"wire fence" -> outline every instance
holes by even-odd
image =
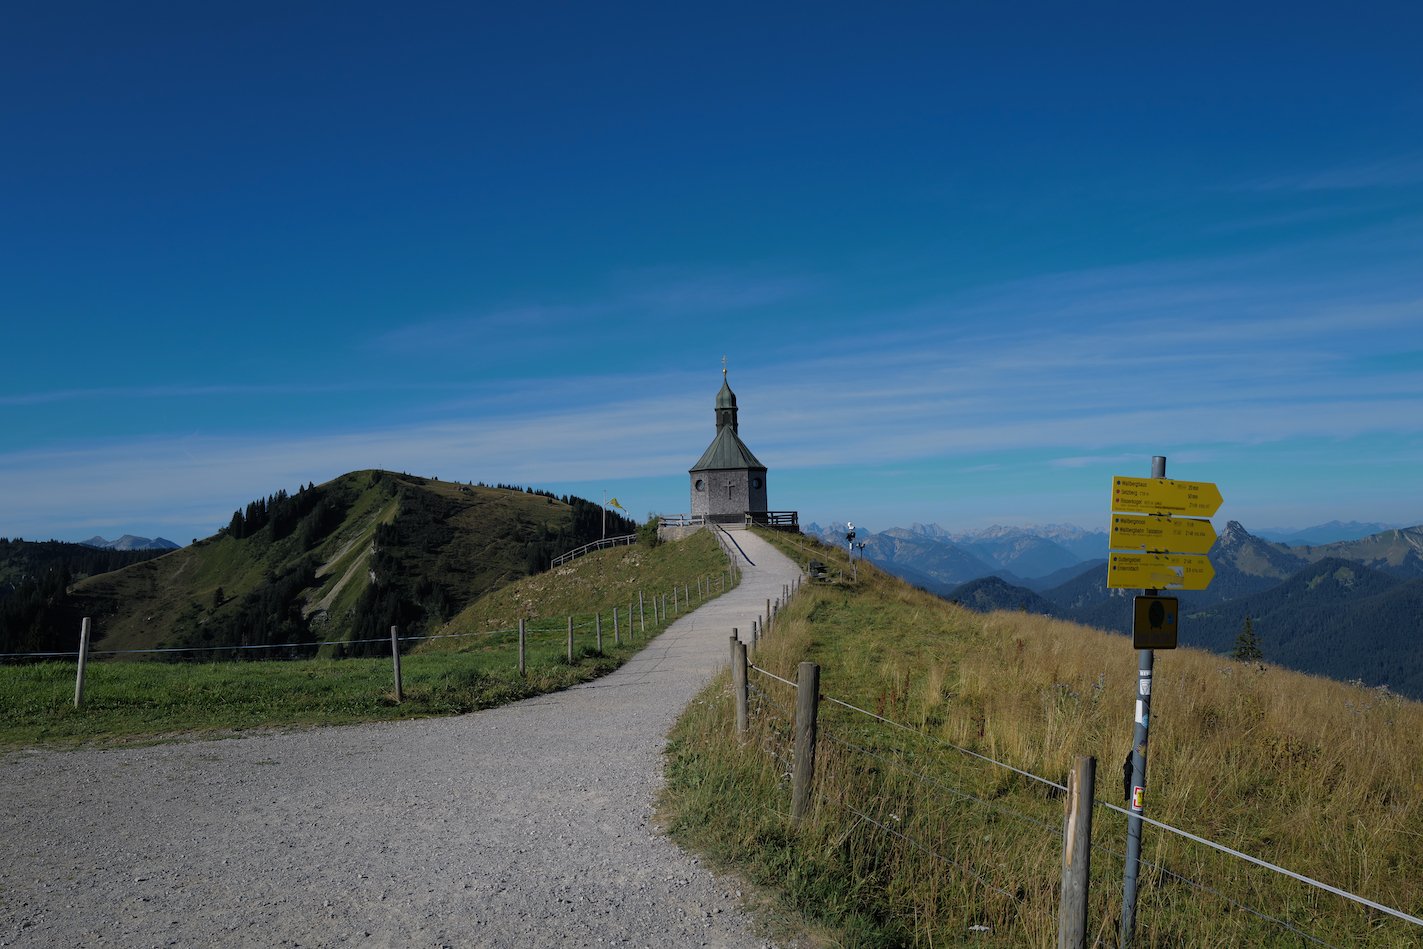
[[[819,725],[816,739],[829,749],[873,764],[876,776],[871,780],[865,767],[852,768],[857,797],[852,800],[845,791],[817,790],[822,805],[837,806],[857,822],[947,868],[1009,902],[1020,903],[1026,893],[1052,888],[1056,880],[1025,881],[1003,876],[1003,868],[988,867],[965,859],[951,842],[928,838],[913,828],[907,814],[875,814],[875,804],[892,795],[890,772],[934,794],[981,812],[989,826],[1006,821],[1025,829],[1027,844],[1055,852],[1062,842],[1061,808],[1039,806],[1034,814],[1001,798],[994,799],[946,777],[954,769],[940,767],[939,759],[926,751],[959,758],[974,765],[1025,779],[1043,792],[1030,800],[1043,806],[1067,792],[1066,785],[981,752],[966,748],[819,690],[819,703],[842,712],[841,726]],[[1423,944],[1423,919],[1158,820],[1152,819],[1099,799],[1094,808],[1120,817],[1136,817],[1178,840],[1324,893],[1413,927],[1403,940]],[[747,689],[756,696],[755,712],[763,738],[760,745],[784,772],[795,767],[787,750],[794,740],[795,716],[790,706],[773,695],[773,690],[799,690],[799,683],[748,661],[747,667],[760,681],[748,680]],[[1214,899],[1270,928],[1311,945],[1343,948],[1284,914],[1267,912],[1236,891],[1228,892],[1158,860],[1141,859],[1141,867],[1199,895]],[[856,741],[842,733],[842,727],[856,720],[880,731],[879,741]],[[1124,866],[1125,854],[1097,839],[1092,842],[1091,852]],[[1019,856],[1018,865],[1047,862]],[[1103,879],[1099,890],[1109,889],[1110,880]]]
[[[676,618],[736,585],[735,567],[726,570],[694,577],[649,595],[645,588],[624,604],[587,613],[520,621],[517,625],[482,630],[402,636],[394,626],[389,637],[261,643],[193,643],[136,648],[91,648],[91,619],[82,621],[78,649],[0,653],[0,664],[19,665],[70,660],[75,662],[74,706],[81,709],[85,705],[86,671],[90,659],[108,658],[118,660],[151,657],[177,661],[218,662],[254,657],[280,661],[322,659],[379,658],[385,650],[389,650],[396,703],[403,701],[401,654],[415,644],[441,640],[484,640],[488,645],[464,651],[482,653],[481,668],[492,671],[503,667],[522,680],[527,675],[529,658],[546,666],[550,661],[575,666],[587,659],[603,660],[609,647],[631,647],[660,633]],[[23,690],[22,680],[15,680],[14,686]]]
[[[543,617],[526,628],[528,632],[559,632],[567,629],[566,623],[571,623],[574,632],[603,630],[609,634],[647,625],[646,614],[651,613],[656,624],[667,622],[667,614],[678,615],[690,609],[694,596],[699,603],[734,586],[737,572],[729,570],[676,584],[666,593],[659,592],[650,597],[643,591],[625,607],[617,604],[608,610],[562,617]],[[314,640],[247,644],[222,644],[196,643],[186,645],[123,649],[87,648],[82,654],[90,657],[182,654],[332,648],[377,644],[387,646],[394,642],[402,645],[434,640],[488,638],[518,634],[519,627],[515,625],[487,630],[423,635],[351,639]],[[0,660],[74,659],[81,655],[80,649],[43,651],[0,652]],[[609,624],[599,625],[606,615]]]
[[[605,538],[581,546],[551,559],[550,568],[561,566],[588,553],[611,547],[636,544],[638,538],[637,533]]]

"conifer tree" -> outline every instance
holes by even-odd
[[[1242,629],[1237,637],[1234,649],[1231,655],[1234,659],[1244,662],[1258,662],[1263,660],[1263,653],[1260,647],[1259,640],[1253,629],[1253,623],[1251,618],[1248,614],[1244,619]]]

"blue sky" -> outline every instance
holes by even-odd
[[[1111,475],[1148,473],[1151,454],[1168,455],[1171,476],[1219,483],[1228,517],[1257,528],[1346,519],[1423,522],[1423,70],[1419,5],[1206,4],[1162,11],[1136,4],[492,5],[54,4],[11,11],[0,39],[0,294],[5,368],[0,385],[0,537],[207,536],[252,498],[368,466],[617,497],[636,515],[688,509],[686,470],[710,441],[723,353],[741,406],[742,436],[770,470],[771,507],[878,529],[925,520],[959,528],[1061,521],[1105,528]]]

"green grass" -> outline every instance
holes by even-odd
[[[824,701],[813,810],[798,827],[789,821],[788,758],[794,691],[754,673],[753,732],[745,742],[733,736],[726,676],[709,686],[674,729],[662,810],[673,836],[740,871],[833,930],[837,945],[1048,945],[1055,943],[1063,802],[1054,790],[951,749],[955,744],[1063,783],[1075,755],[1098,758],[1097,800],[1121,804],[1121,763],[1130,745],[1136,660],[1126,638],[1025,614],[977,614],[949,605],[864,565],[851,583],[843,555],[798,538],[767,536],[800,561],[812,555],[842,572],[839,583],[804,585],[752,662],[789,679],[804,658],[821,664],[821,692],[911,727],[911,734]],[[1423,909],[1423,706],[1355,687],[1275,669],[1258,670],[1194,650],[1157,653],[1147,815],[1414,914]],[[1138,913],[1138,943],[1150,946],[1300,945],[1301,937],[1232,905],[1227,898],[1282,918],[1337,945],[1417,946],[1419,929],[1148,827],[1142,856],[1220,892],[1214,895],[1144,866]],[[1113,945],[1120,905],[1124,819],[1098,808],[1094,833],[1091,933]]]
[[[710,532],[700,531],[681,541],[666,543],[650,548],[640,544],[600,551],[489,593],[456,615],[437,632],[444,634],[471,634],[511,628],[521,618],[542,623],[556,623],[571,615],[590,623],[595,612],[602,614],[607,638],[612,636],[612,609],[617,606],[621,624],[626,622],[629,605],[636,612],[640,592],[644,606],[642,614],[650,629],[653,622],[653,598],[667,595],[669,619],[673,619],[673,586],[681,603],[684,587],[693,607],[728,588],[723,577],[727,568],[726,558]],[[479,649],[477,638],[434,640],[422,649]],[[702,594],[698,592],[698,578],[702,580]]]
[[[670,593],[673,583],[690,588],[693,607],[722,591],[716,579],[727,564],[713,538],[704,533],[653,549],[619,548],[586,556],[568,565],[495,591],[442,631],[455,637],[425,641],[402,657],[403,703],[396,704],[390,657],[197,663],[91,661],[87,668],[84,708],[73,708],[75,666],[71,661],[0,667],[0,750],[47,745],[111,744],[221,735],[252,728],[324,725],[466,713],[565,687],[612,672],[675,619]],[[645,631],[640,623],[628,634],[625,596],[636,589],[646,589]],[[526,676],[517,675],[517,613],[527,614]],[[667,624],[656,620],[650,598],[661,591],[669,594]],[[622,602],[621,643],[615,643],[609,603]],[[575,621],[575,662],[567,662],[567,618]],[[603,650],[596,650],[593,611],[603,610]],[[699,578],[707,596],[696,596]]]
[[[403,703],[395,704],[391,659],[366,659],[201,663],[91,663],[86,673],[85,707],[74,709],[74,665],[50,662],[4,670],[0,677],[0,707],[5,710],[0,749],[47,745],[111,744],[179,737],[215,736],[252,728],[334,724],[459,714],[562,688],[610,672],[629,656],[633,649],[607,647],[601,656],[581,645],[574,665],[565,662],[562,643],[545,636],[528,654],[526,678],[516,674],[512,649],[402,657]]]

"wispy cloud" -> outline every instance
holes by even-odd
[[[1323,191],[1402,187],[1423,184],[1423,154],[1405,154],[1382,160],[1256,179],[1245,184],[1244,190],[1267,191]]]
[[[75,388],[6,394],[0,394],[0,406],[31,406],[64,402],[110,400],[181,400],[216,397],[299,396],[319,395],[368,389],[373,386],[357,383],[327,384],[261,384],[257,385],[225,384],[186,386],[174,385],[150,386],[115,386]]]
[[[379,334],[369,343],[369,347],[378,351],[420,355],[443,351],[476,352],[492,338],[503,339],[509,333],[522,332],[544,336],[564,328],[580,326],[587,321],[601,319],[614,311],[609,303],[587,303],[574,305],[532,304],[509,307],[465,315],[454,315],[410,323]]]
[[[580,302],[524,302],[503,307],[412,322],[378,334],[368,346],[379,351],[424,355],[444,351],[471,351],[507,341],[519,334],[536,334],[543,345],[582,345],[591,339],[608,339],[607,328],[629,320],[658,320],[710,314],[727,314],[761,310],[810,297],[824,290],[827,281],[810,275],[783,272],[762,265],[737,269],[684,266],[640,269],[613,275],[604,285],[590,289]]]
[[[1095,467],[1105,465],[1125,464],[1137,459],[1136,455],[1125,453],[1108,455],[1062,457],[1053,459],[1048,462],[1049,466],[1057,468],[1072,468]]]
[[[1389,372],[1369,372],[1372,362],[1423,346],[1423,299],[1416,293],[1358,302],[1348,287],[1303,294],[1276,280],[1252,283],[1239,278],[1239,261],[1207,261],[1052,275],[863,319],[877,329],[799,339],[767,371],[732,374],[743,409],[741,434],[774,470],[891,471],[937,463],[969,477],[998,471],[1005,453],[1038,453],[1041,469],[1067,473],[1139,461],[1142,445],[1169,441],[1178,459],[1253,452],[1260,446],[1303,440],[1316,443],[1378,435],[1415,447],[1423,433],[1423,372],[1406,360]],[[0,534],[172,523],[173,512],[191,512],[193,530],[206,534],[255,495],[360,468],[381,467],[443,477],[545,484],[643,478],[664,485],[654,504],[682,508],[685,472],[711,437],[715,368],[692,368],[672,360],[637,363],[613,373],[542,379],[533,374],[460,390],[437,385],[407,413],[413,421],[332,427],[315,422],[266,437],[232,434],[102,441],[0,453]],[[304,391],[303,387],[202,387],[210,393]],[[149,387],[121,391],[157,398],[195,390]],[[593,311],[585,308],[544,315],[554,321]],[[910,474],[880,487],[894,497]]]
[[[688,315],[761,309],[805,298],[824,289],[827,281],[810,275],[769,272],[763,268],[744,270],[681,268],[657,268],[624,274],[618,281],[620,299],[639,308],[671,315]]]

